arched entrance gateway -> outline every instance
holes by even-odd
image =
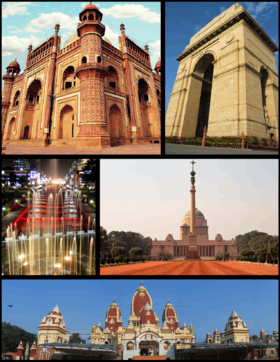
[[[149,332],[145,332],[147,333],[143,333],[137,338],[136,339],[136,344],[138,347],[138,352],[137,350],[139,356],[157,356],[162,355],[164,354],[163,347],[162,339],[160,338],[158,334]]]
[[[176,58],[180,63],[166,115],[166,137],[202,137],[204,128],[206,128],[208,137],[241,137],[242,135],[268,139],[274,137],[278,140],[278,77],[274,54],[279,49],[274,42],[248,12],[244,7],[236,3],[220,14],[201,29],[192,37],[182,53]]]
[[[22,125],[21,126],[20,139],[26,139],[37,138],[39,134],[36,134],[36,128],[38,129],[39,116],[41,111],[40,105],[41,101],[41,97],[42,93],[41,94],[42,87],[40,79],[36,79],[31,82],[28,88],[25,99],[25,109],[24,109]]]
[[[151,106],[151,93],[149,87],[149,86],[146,80],[142,78],[140,78],[138,82],[138,94],[140,110],[141,121],[142,133],[142,137],[150,137],[152,136],[152,132],[153,118]]]
[[[13,118],[10,121],[9,127],[8,128],[7,135],[6,139],[8,140],[12,140],[14,138],[15,124],[15,117],[11,117]]]
[[[69,139],[74,138],[75,133],[75,129],[74,112],[73,107],[67,104],[62,109],[60,113],[60,116],[58,130],[58,139]]]
[[[113,146],[119,144],[124,143],[125,139],[125,126],[120,108],[115,104],[114,104],[110,107],[109,114],[110,132],[109,130],[110,138],[110,145]]]
[[[212,83],[214,66],[213,65],[214,58],[212,54],[207,54],[201,58],[198,62],[194,71],[194,76],[196,76],[198,81],[200,81],[199,87],[201,87],[200,98],[199,103],[198,114],[196,124],[196,137],[203,137],[203,132],[205,125],[207,129],[208,124],[211,96]],[[195,101],[198,102],[198,97]]]

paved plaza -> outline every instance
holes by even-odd
[[[261,151],[257,151],[245,149],[222,148],[210,147],[195,146],[189,145],[173,144],[165,143],[165,155],[191,155],[195,154],[208,155],[245,155],[250,157],[256,155],[267,155],[268,157],[278,155],[278,152]]]
[[[46,154],[53,155],[104,155],[108,154],[113,155],[121,155],[119,154],[128,155],[161,155],[161,144],[146,144],[144,145],[125,145],[107,148],[101,149],[77,149],[73,147],[38,147],[34,146],[32,147],[28,147],[20,145],[17,146],[7,145],[5,150],[1,152],[3,152],[7,155],[42,155]]]

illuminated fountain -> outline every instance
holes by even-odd
[[[57,187],[53,188],[42,191],[34,191],[32,195],[32,203],[29,192],[28,197],[28,207],[20,216],[16,221],[7,228],[6,247],[6,260],[2,269],[3,274],[16,275],[95,275],[95,255],[94,228],[95,220],[91,220],[82,210],[81,203],[81,192],[65,191]]]

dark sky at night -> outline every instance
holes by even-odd
[[[39,168],[38,172],[39,171],[44,173],[48,177],[52,177],[64,178],[66,174],[68,174],[71,166],[75,159],[40,159]],[[13,167],[14,166],[13,159],[3,159],[2,162],[2,167],[6,167],[9,166]],[[37,159],[30,159],[28,160],[34,164],[32,165],[37,165],[36,160],[39,160]]]

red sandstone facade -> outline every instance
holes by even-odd
[[[95,5],[88,4],[80,14],[80,22],[77,28],[77,35],[72,36],[66,43],[63,49],[60,49],[59,25],[55,25],[55,34],[32,51],[32,45],[28,49],[28,54],[24,72],[20,74],[20,66],[15,60],[7,68],[7,72],[3,77],[5,83],[2,96],[2,130],[3,144],[8,144],[72,146],[78,148],[101,148],[122,144],[160,142],[161,78],[161,62],[157,63],[155,69],[156,73],[152,72],[148,46],[143,49],[132,41],[125,33],[125,25],[121,24],[121,35],[119,39],[119,49],[115,48],[105,36],[106,27],[102,23],[102,14]]]

